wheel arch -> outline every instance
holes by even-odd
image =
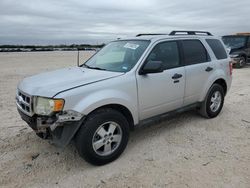
[[[110,108],[115,110],[119,112],[124,115],[124,116],[127,120],[129,124],[129,126],[131,130],[133,129],[135,124],[133,116],[129,109],[123,105],[119,104],[118,104],[112,103],[114,104],[108,104],[98,107],[94,109],[88,114],[87,115],[87,116],[92,113],[100,109],[105,108]]]
[[[215,83],[221,85],[224,91],[224,95],[228,94],[227,93],[227,85],[226,81],[222,78],[220,78],[216,80],[212,83],[215,84]]]
[[[218,84],[222,86],[224,91],[225,96],[226,95],[229,88],[228,84],[227,84],[226,80],[223,76],[220,76],[216,77],[214,79],[210,79],[204,87],[203,91],[200,97],[200,101],[199,99],[200,102],[204,101],[205,97],[206,97],[207,93],[213,84],[217,83]]]
[[[239,57],[244,57],[246,62],[247,62],[247,58],[248,60],[247,55],[248,54],[243,53],[239,55],[241,56]]]

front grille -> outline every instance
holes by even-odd
[[[21,111],[30,116],[34,115],[33,114],[32,105],[32,97],[19,90],[18,89],[16,96],[16,102],[17,106]]]

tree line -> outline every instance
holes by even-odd
[[[51,51],[60,50],[64,51],[69,50],[94,50],[102,48],[105,44],[92,45],[90,44],[72,44],[68,45],[64,44],[59,44],[61,45],[0,45],[0,52],[19,51]]]

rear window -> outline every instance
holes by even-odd
[[[206,39],[206,41],[211,48],[217,59],[225,59],[227,58],[227,54],[224,47],[221,42],[217,39]]]
[[[202,43],[198,40],[183,40],[182,43],[184,55],[184,57],[186,65],[196,64],[206,62],[208,62],[210,59],[206,50]]]

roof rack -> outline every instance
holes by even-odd
[[[157,35],[166,35],[168,34],[158,33],[140,33],[142,34],[137,34],[136,37],[143,36]]]
[[[186,35],[200,35],[201,33],[201,35],[205,34],[209,36],[213,36],[212,35],[210,32],[204,31],[173,31],[168,35],[185,35],[186,32]]]

